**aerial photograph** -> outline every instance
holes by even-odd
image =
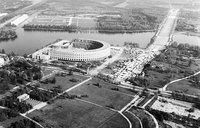
[[[0,128],[200,128],[200,0],[0,0]]]

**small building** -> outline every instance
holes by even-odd
[[[195,32],[200,32],[200,25],[198,25],[195,30],[197,31]]]
[[[23,94],[17,97],[17,100],[18,98],[20,102],[24,101],[30,98],[31,97],[27,94]]]
[[[4,59],[0,57],[0,67],[2,67],[5,63]]]
[[[9,63],[9,59],[7,55],[5,54],[0,54],[0,66],[1,68],[4,64],[5,65]]]
[[[8,13],[0,13],[0,17],[6,16]]]

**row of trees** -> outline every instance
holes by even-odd
[[[10,83],[11,85],[24,84],[27,82],[34,80],[38,80],[42,78],[41,68],[30,61],[28,61],[24,59],[14,59],[10,61],[10,64],[3,66],[0,70],[0,93],[2,94],[6,92],[6,91],[10,89],[9,87]]]
[[[29,94],[31,99],[33,99],[44,102],[48,101],[57,95],[58,95],[55,90],[54,92],[53,92],[42,90],[36,88],[32,90]]]
[[[77,28],[76,26],[70,25],[71,26],[65,25],[45,25],[31,24],[27,24],[23,26],[24,30],[29,30],[30,32],[30,30],[45,31],[63,31],[72,32],[76,32]]]
[[[22,119],[22,120],[14,122],[15,123],[11,123],[11,125],[7,128],[39,128],[39,126],[38,126],[33,122],[28,119]]]

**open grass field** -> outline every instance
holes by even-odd
[[[52,89],[54,87],[59,86],[57,85],[61,86],[62,90],[63,91],[64,91],[70,88],[79,83],[80,83],[88,78],[88,77],[78,75],[72,74],[74,75],[68,75],[64,77],[58,76],[54,77],[56,78],[56,83],[54,84],[50,83],[46,84],[42,83],[40,85],[41,88],[48,90],[48,89]],[[78,80],[76,82],[72,82],[69,80],[74,79]]]
[[[162,82],[161,81],[168,79],[169,79],[170,75],[165,73],[161,73],[154,71],[149,71],[150,81],[150,85],[148,87],[153,89],[154,88],[160,88],[164,86],[165,84],[164,85],[160,83]]]
[[[77,88],[69,92],[69,94],[76,95],[86,95],[89,97],[83,98],[81,99],[87,101],[103,106],[104,107],[109,107],[114,109],[119,110],[131,101],[134,97],[133,95],[126,94],[119,91],[112,90],[101,86],[102,87],[95,86],[95,85],[90,83],[90,80],[89,82],[84,84],[85,85],[80,86]],[[115,87],[114,85],[113,87]],[[106,84],[105,85],[106,87]]]
[[[170,84],[166,89],[166,90],[171,91],[179,91],[184,93],[185,94],[193,95],[200,94],[200,89],[196,88],[190,85],[192,84],[186,79],[187,80],[183,80]]]
[[[117,113],[106,108],[100,107],[90,104],[77,100],[72,100],[66,99],[68,100],[57,100],[52,104],[45,107],[40,110],[36,111],[33,112],[28,115],[29,117],[33,117],[37,116],[40,120],[40,122],[38,122],[44,126],[44,127],[48,127],[49,126],[55,128],[96,128],[100,126],[101,124],[105,122],[109,119],[114,115]],[[117,120],[113,120],[114,123]],[[112,128],[116,128],[118,127],[114,127]],[[120,128],[124,128],[126,127],[122,127]],[[117,117],[120,118],[122,117]]]

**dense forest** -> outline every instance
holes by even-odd
[[[15,31],[10,29],[0,29],[0,41],[8,40],[17,38],[17,35]]]
[[[154,30],[157,28],[158,24],[157,17],[146,14],[141,11],[127,10],[121,14],[121,17],[112,17],[108,16],[100,17],[97,22],[97,30],[98,28],[99,32],[112,33],[119,33],[130,32],[145,31],[143,32],[147,31]]]

